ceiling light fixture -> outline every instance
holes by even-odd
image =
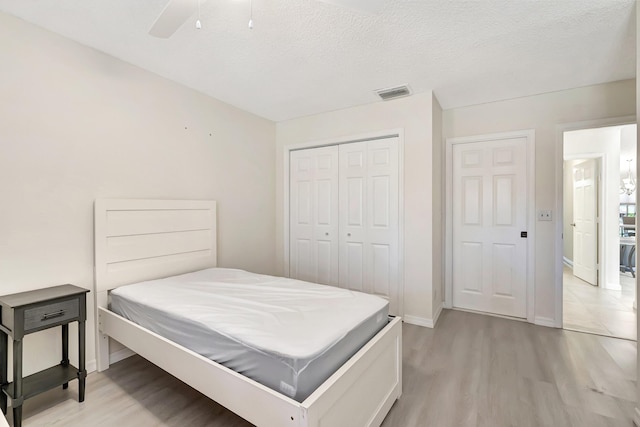
[[[622,178],[622,173],[621,176],[620,194],[630,195],[634,193],[636,189],[636,182],[633,177],[631,171],[631,165],[632,159],[627,159],[628,165],[628,173],[626,178]]]

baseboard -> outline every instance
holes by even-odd
[[[434,328],[437,324],[437,322],[442,312],[443,308],[443,303],[439,303],[441,304],[436,308],[435,313],[433,317],[433,322]]]
[[[563,256],[563,261],[564,265],[565,265],[570,268],[573,268],[573,262],[567,258]]]
[[[556,328],[556,324],[555,319],[538,316],[534,318],[534,324],[536,325],[554,328]]]
[[[110,354],[109,357],[109,363],[111,364],[116,363],[127,358],[137,354],[128,348],[124,348],[120,350]]]
[[[604,289],[609,290],[619,291],[622,290],[622,286],[619,284],[614,284],[606,283],[604,287]]]
[[[634,411],[633,421],[636,426],[639,427],[640,427],[640,409],[636,407]]]
[[[97,370],[97,363],[96,359],[94,359],[86,362],[86,367],[87,373],[91,373]]]
[[[404,315],[402,320],[406,323],[419,326],[430,328],[434,328],[435,324],[434,319],[430,319],[424,318],[417,316],[408,315]]]

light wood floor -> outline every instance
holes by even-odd
[[[521,322],[462,312],[445,310],[435,330],[404,324],[403,329],[404,364],[403,369],[403,396],[394,406],[384,422],[384,427],[471,426],[632,426],[632,416],[635,406],[636,342],[537,326]],[[113,365],[107,372],[88,375],[87,400],[81,404],[77,402],[77,385],[73,381],[68,391],[57,389],[25,402],[25,426],[119,426],[249,426],[246,422],[137,356]]]
[[[610,290],[591,285],[574,276],[571,269],[565,266],[563,272],[563,324],[565,328],[575,330],[627,339],[636,340],[637,334],[636,311],[633,307],[635,296],[635,279],[628,273],[620,273],[621,291]]]

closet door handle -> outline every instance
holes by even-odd
[[[351,235],[351,233],[347,233],[347,236],[350,237]]]
[[[325,236],[329,236],[329,233],[327,232],[325,232]]]

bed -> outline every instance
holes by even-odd
[[[385,319],[382,329],[317,386],[304,385],[298,389],[271,387],[241,374],[151,330],[109,309],[110,291],[129,284],[158,283],[157,279],[192,274],[199,271],[220,271],[216,268],[216,204],[212,201],[180,201],[106,199],[95,202],[95,251],[97,334],[97,364],[99,372],[109,367],[109,337],[113,338],[166,371],[257,426],[271,427],[296,426],[300,427],[341,426],[379,426],[401,392],[401,322],[399,317]]]

